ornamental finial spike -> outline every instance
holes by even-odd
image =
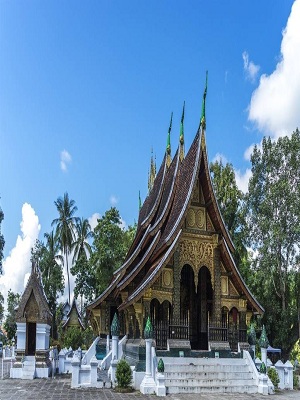
[[[182,113],[180,128],[180,136],[179,140],[180,144],[180,158],[181,162],[183,160],[185,156],[184,151],[184,124],[185,106],[185,101],[184,101]]]
[[[259,340],[259,344],[261,348],[267,348],[269,345],[269,341],[267,337],[265,326],[264,324],[263,326],[261,336]]]
[[[144,335],[145,339],[152,339],[153,337],[153,329],[151,321],[149,316],[148,316],[144,332]]]
[[[171,116],[170,123],[168,131],[167,142],[166,153],[166,157],[167,167],[169,167],[171,163],[171,143],[170,136],[172,127],[172,123],[173,113],[172,111]]]
[[[203,96],[202,107],[202,111],[201,116],[200,125],[204,131],[206,128],[206,118],[205,113],[206,101],[207,89],[208,75],[208,71],[206,71],[206,82]]]
[[[141,210],[142,204],[140,193],[140,190],[139,192],[139,212]]]
[[[114,316],[111,326],[111,332],[112,336],[119,336],[120,332],[120,327],[118,317],[116,312],[114,315]]]
[[[253,322],[250,326],[250,328],[248,336],[248,341],[251,346],[257,345],[256,344],[256,334]]]

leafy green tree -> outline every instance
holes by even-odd
[[[1,292],[0,293],[0,326],[2,325],[2,321],[4,316],[4,298]]]
[[[245,220],[244,195],[237,185],[235,174],[232,164],[227,163],[224,166],[221,160],[210,164],[210,171],[212,175],[212,182],[222,217],[235,246],[236,250],[234,256],[237,265],[241,271],[244,278],[248,278],[250,262],[245,244],[246,242],[244,233],[245,229]]]
[[[65,332],[63,334],[63,346],[67,348],[71,348],[70,347],[74,350],[75,350],[82,346],[84,342],[84,336],[83,332],[79,327],[71,326],[72,327],[67,328]]]
[[[84,257],[80,257],[72,268],[72,274],[76,276],[75,285],[75,295],[79,294],[84,295],[87,301],[91,301],[94,297],[99,295],[106,289],[112,278],[114,271],[121,266],[135,233],[135,228],[130,226],[127,230],[122,228],[122,221],[118,210],[114,206],[110,210],[106,211],[104,215],[98,220],[98,224],[94,231],[94,239],[92,247],[92,254],[89,260]]]
[[[41,272],[42,280],[44,289],[53,318],[52,323],[52,336],[54,339],[57,335],[56,317],[57,299],[59,295],[63,293],[64,289],[64,280],[62,268],[63,258],[60,252],[60,246],[57,233],[55,235],[53,231],[50,233],[45,233],[44,236],[46,240],[45,244],[38,240],[36,241],[34,249],[32,251],[32,257],[37,263]]]
[[[16,331],[17,327],[16,323],[15,316],[16,311],[15,310],[19,304],[20,298],[21,298],[20,294],[12,292],[11,290],[8,291],[7,304],[7,312],[6,319],[4,323],[4,328],[7,333],[7,337],[9,341],[15,338]]]
[[[1,233],[1,224],[4,218],[4,214],[1,208],[0,206],[0,274],[2,274],[2,269],[3,251],[5,243],[5,241],[3,235]]]
[[[276,346],[280,346],[287,353],[297,338],[298,334],[297,316],[299,307],[299,252],[300,230],[300,176],[299,172],[300,158],[300,134],[298,129],[289,137],[279,138],[276,143],[269,138],[263,138],[261,149],[255,146],[251,159],[252,165],[252,177],[249,183],[249,192],[247,196],[247,219],[249,243],[257,255],[253,261],[253,276],[252,287],[253,291],[266,309],[265,320],[270,340]]]
[[[58,211],[59,217],[53,220],[52,225],[55,225],[59,236],[60,244],[62,250],[64,254],[66,264],[68,285],[68,298],[70,304],[70,280],[69,271],[68,256],[71,252],[72,246],[75,239],[74,229],[76,224],[79,220],[79,218],[74,216],[77,210],[77,207],[74,200],[70,199],[68,193],[65,193],[63,197],[59,197],[54,203]]]

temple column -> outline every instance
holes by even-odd
[[[217,321],[221,321],[221,275],[220,254],[219,249],[216,245],[216,247],[214,247],[214,255],[213,259],[214,265],[214,287],[213,312],[213,316],[216,322]]]
[[[173,284],[173,317],[176,321],[180,319],[180,271],[179,256],[179,252],[177,249],[174,254],[174,263]]]

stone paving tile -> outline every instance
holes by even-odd
[[[0,380],[0,400],[91,400],[154,400],[154,395],[143,395],[138,391],[126,394],[117,393],[110,389],[81,388],[77,389],[71,389],[69,377],[58,377],[54,379],[36,379],[31,381],[15,379],[6,379]],[[210,393],[202,394],[175,394],[166,396],[168,400],[216,400],[220,399],[225,400],[266,400],[266,397],[258,394],[232,394]],[[278,400],[300,400],[300,391],[283,391],[275,394],[271,399]]]

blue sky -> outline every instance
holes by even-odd
[[[6,217],[1,228],[6,240],[4,274],[0,279],[0,289],[5,295],[9,286],[15,291],[22,291],[25,272],[30,270],[30,249],[36,238],[51,230],[51,221],[57,216],[54,201],[67,191],[78,207],[78,216],[89,218],[101,215],[113,204],[118,208],[126,224],[132,224],[138,217],[138,191],[143,199],[147,196],[147,179],[152,146],[159,166],[165,150],[170,115],[173,110],[172,150],[174,155],[178,142],[182,104],[186,101],[185,122],[185,141],[188,148],[196,132],[199,122],[206,69],[209,73],[207,103],[207,143],[210,161],[220,156],[232,163],[237,173],[240,187],[245,190],[250,173],[249,154],[254,143],[259,143],[264,135],[270,135],[275,139],[300,125],[300,35],[298,25],[300,14],[300,0],[246,1],[116,1],[34,1],[0,0],[0,204]]]

